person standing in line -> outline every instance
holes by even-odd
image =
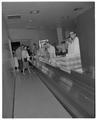
[[[16,53],[14,51],[13,57],[14,63],[14,67],[17,72],[19,71],[19,67],[18,60],[16,56]]]
[[[29,67],[29,62],[28,61],[32,62],[30,61],[30,57],[28,53],[27,48],[25,45],[22,51],[22,55],[23,67],[23,75],[26,68],[27,70],[28,68],[29,73],[31,73]]]
[[[16,56],[18,60],[19,65],[19,69],[22,73],[23,72],[23,68],[22,55],[22,48],[23,46],[22,45],[16,49]]]
[[[36,43],[33,43],[32,53],[33,55],[33,59],[32,59],[34,67],[36,64],[36,57],[38,48]]]

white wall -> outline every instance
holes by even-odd
[[[12,118],[13,110],[13,100],[14,86],[14,82],[15,78],[12,69],[13,71],[11,64],[11,55],[9,47],[8,36],[9,36],[8,34],[8,30],[6,24],[4,20],[4,18],[2,18],[2,63],[3,71],[2,69],[3,77],[2,81],[3,85],[3,90],[2,88],[3,92],[3,110],[2,117],[5,118]]]
[[[31,46],[33,43],[37,43],[38,45],[38,41],[44,39],[49,39],[50,42],[53,43],[55,42],[56,44],[58,40],[57,39],[57,34],[56,30],[42,29],[43,30],[38,29],[34,30],[36,29],[32,30],[24,29],[9,29],[10,36],[13,42],[14,41],[23,41],[21,42]]]
[[[38,35],[36,30],[32,30],[22,29],[9,29],[9,32],[13,41],[15,40],[22,39],[20,40],[25,39],[31,39],[35,41],[39,40],[38,39]]]

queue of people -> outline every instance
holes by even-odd
[[[29,69],[28,70],[30,74],[29,62],[31,62],[30,57],[31,54],[29,48],[27,46],[23,45],[19,46],[21,47],[18,47],[14,53],[13,58],[14,56],[14,62],[15,70],[18,71],[23,72],[21,73],[25,74],[25,69]]]

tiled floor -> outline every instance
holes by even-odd
[[[71,116],[69,114],[61,105],[48,89],[41,81],[35,73],[35,72],[32,71],[30,75],[27,71],[26,75],[23,75],[19,73],[17,74],[16,87],[15,105],[14,117],[17,118],[70,118]]]

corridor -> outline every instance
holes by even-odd
[[[2,12],[1,16],[2,20],[2,55],[2,101],[2,118],[95,118],[95,2],[49,2],[38,2],[29,1],[23,2],[16,2],[2,2]],[[30,67],[31,73],[30,73],[25,69],[29,69]]]
[[[48,89],[42,82],[33,70],[32,70],[31,74],[27,73],[27,71],[25,75],[23,75],[20,73],[17,74],[16,85],[15,100],[14,113],[14,117],[17,118],[69,118],[71,117],[69,113],[65,110],[59,102]]]

